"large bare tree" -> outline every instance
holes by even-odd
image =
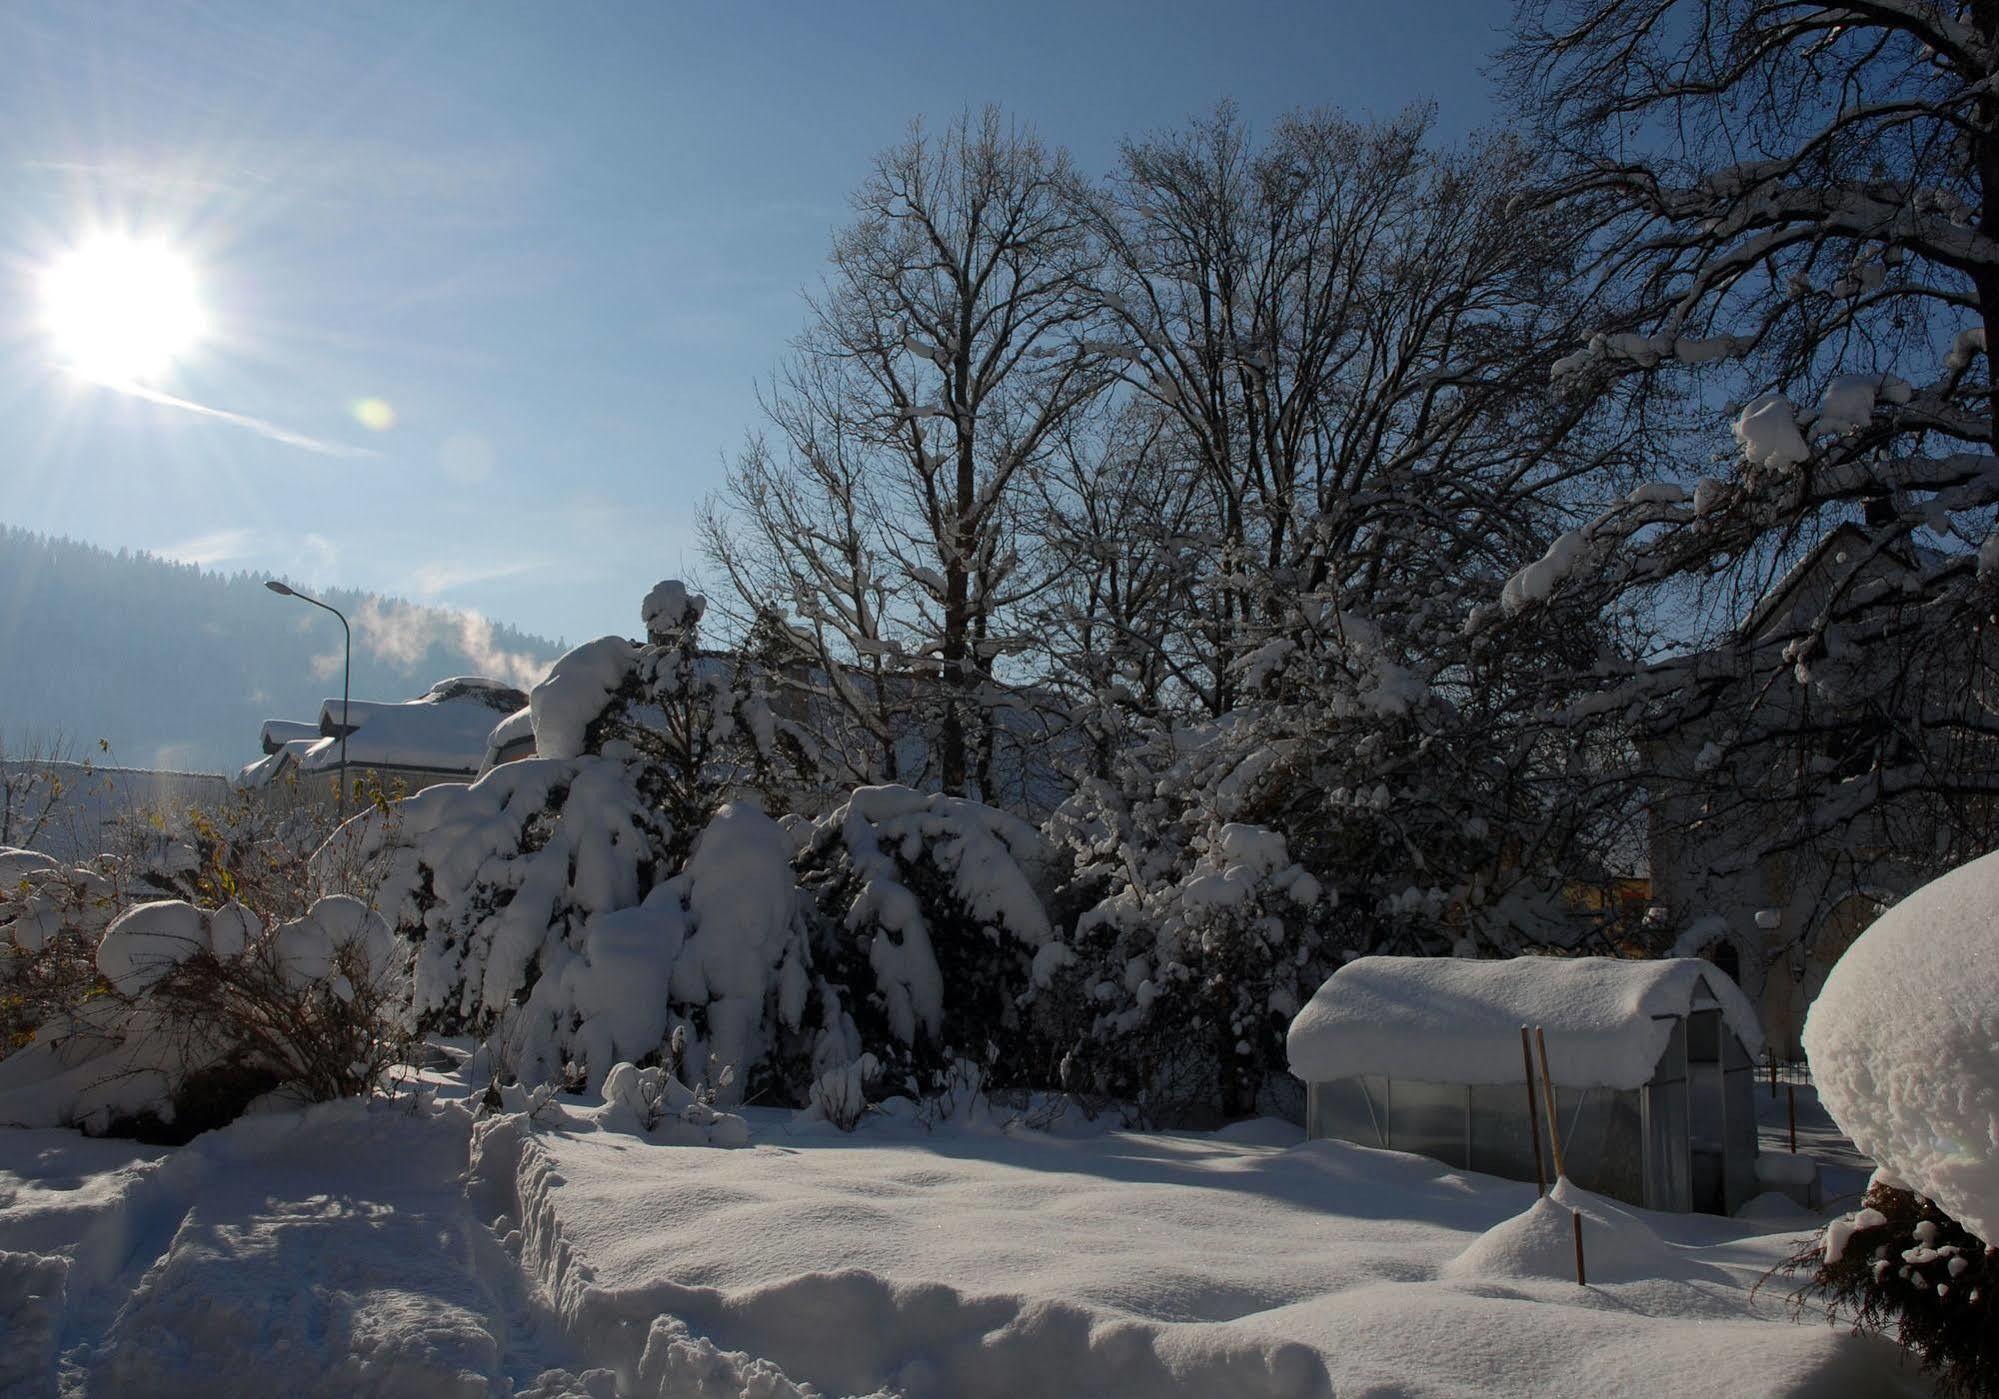
[[[1555,221],[1509,205],[1535,163],[1523,146],[1493,139],[1454,153],[1436,148],[1422,110],[1385,123],[1361,123],[1329,111],[1292,114],[1259,143],[1228,105],[1184,130],[1131,142],[1100,206],[1098,229],[1112,253],[1099,289],[1123,382],[1175,421],[1176,436],[1216,497],[1215,581],[1205,617],[1209,674],[1197,689],[1202,709],[1227,713],[1239,693],[1239,658],[1266,637],[1289,595],[1330,590],[1376,610],[1419,600],[1540,547],[1578,480],[1628,463],[1623,441],[1575,432],[1587,414],[1549,401],[1543,389],[1547,350],[1582,322],[1567,285],[1575,243]]]
[[[990,108],[931,134],[920,127],[880,157],[853,198],[856,219],[836,236],[827,283],[810,302],[811,320],[768,403],[773,437],[750,446],[709,521],[709,554],[729,574],[744,609],[778,607],[799,621],[770,633],[795,648],[800,684],[843,708],[894,771],[898,713],[918,712],[929,777],[951,793],[991,791],[995,745],[991,711],[1009,682],[1000,659],[1020,642],[1010,631],[1012,610],[1035,586],[1013,541],[1027,474],[1050,452],[1069,416],[1096,391],[1097,358],[1069,332],[1087,307],[1078,294],[1096,259],[1069,158]]]

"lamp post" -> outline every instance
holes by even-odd
[[[338,609],[300,592],[277,580],[266,580],[267,589],[282,596],[295,598],[330,612],[340,620],[344,632],[343,687],[340,744],[340,773],[337,794],[337,819],[344,821],[345,796],[348,778],[347,759],[347,735],[351,727],[349,720],[349,701],[351,674],[351,629],[346,618]]]

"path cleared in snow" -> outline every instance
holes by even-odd
[[[559,1337],[542,1327],[518,1269],[468,1207],[461,1185],[469,1121],[461,1109],[420,1117],[389,1104],[352,1102],[247,1121],[170,1153],[81,1138],[72,1133],[8,1131],[0,1136],[0,1393],[35,1394],[483,1396],[496,1393],[585,1394],[585,1382],[548,1370],[569,1357]],[[609,1395],[609,1375],[593,1385]]]
[[[667,1144],[630,1131],[628,1115],[566,1099],[541,1111],[473,1122],[463,1105],[347,1104],[251,1119],[170,1152],[52,1132],[0,1130],[0,1394],[722,1396],[1241,1395],[1915,1395],[1927,1392],[1888,1344],[1789,1319],[1783,1282],[1751,1292],[1804,1227],[1646,1214],[1581,1196],[1595,1265],[1590,1288],[1569,1277],[1565,1214],[1521,1185],[1336,1142],[1298,1144],[1295,1130],[1267,1121],[1212,1135],[1017,1130],[872,1117],[853,1135],[752,1111],[753,1144],[741,1150]]]

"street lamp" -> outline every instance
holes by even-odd
[[[337,819],[344,821],[345,796],[348,778],[347,759],[347,735],[351,726],[349,722],[349,699],[351,675],[351,629],[344,615],[337,609],[276,580],[267,580],[265,587],[278,595],[295,598],[330,612],[340,620],[345,638],[343,668],[343,690],[340,744],[340,774],[337,795]]]

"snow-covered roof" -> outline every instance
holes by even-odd
[[[497,713],[509,714],[527,705],[527,697],[524,691],[505,682],[482,676],[458,676],[435,683],[417,702],[437,702],[469,700],[482,704]]]
[[[488,735],[487,748],[482,770],[490,768],[502,762],[534,754],[535,741],[532,706],[523,706],[494,726]]]
[[[346,738],[346,761],[350,767],[401,768],[476,774],[485,756],[495,711],[481,700],[469,698],[445,701],[418,700],[400,704],[371,704],[365,715],[356,713],[354,731]],[[337,770],[342,758],[340,738],[327,736],[310,745],[300,759],[303,772]]]
[[[321,702],[316,725],[273,719],[264,724],[261,738],[266,759],[247,765],[234,780],[237,787],[260,787],[274,780],[294,761],[307,773],[336,771],[342,759],[339,737],[346,714],[346,762],[353,767],[394,768],[474,775],[480,770],[497,715],[511,715],[526,711],[527,695],[516,687],[486,677],[462,676],[440,681],[416,699],[397,702],[330,697]]]
[[[239,789],[259,789],[269,785],[284,773],[288,767],[302,762],[307,752],[324,742],[338,742],[323,739],[316,734],[291,740],[270,751],[263,757],[243,767],[232,781],[232,785]]]
[[[407,709],[413,706],[456,704],[477,708],[484,713],[489,728],[495,714],[507,715],[527,705],[528,697],[523,690],[486,677],[460,676],[437,682],[422,695],[407,701],[343,700],[337,696],[322,700],[316,733],[338,735],[344,706],[348,723],[358,728],[376,714]]]
[[[321,736],[321,730],[315,723],[304,721],[278,720],[267,720],[262,727],[260,738],[261,749],[267,755],[276,755],[286,744],[300,740],[313,740]]]
[[[1785,617],[1785,610],[1806,580],[1818,572],[1841,546],[1859,547],[1869,543],[1869,535],[1858,525],[1849,521],[1841,524],[1807,551],[1770,585],[1745,617],[1740,629],[1745,636],[1757,637]]]
[[[1562,1086],[1631,1089],[1647,1083],[1671,1033],[1670,1018],[1713,1003],[1752,1056],[1761,1051],[1762,1039],[1754,1008],[1726,974],[1709,962],[1692,958],[1641,961],[1606,958],[1524,957],[1500,960],[1374,956],[1354,960],[1330,977],[1291,1024],[1287,1043],[1291,1072],[1309,1082],[1372,1074],[1434,1083],[1517,1084],[1526,1076],[1519,1035],[1522,1024],[1545,1030],[1552,1078]]]
[[[339,735],[344,716],[346,725],[357,728],[373,713],[383,709],[399,707],[403,702],[357,700],[333,697],[323,700],[319,710],[319,719],[315,732],[320,735]]]

